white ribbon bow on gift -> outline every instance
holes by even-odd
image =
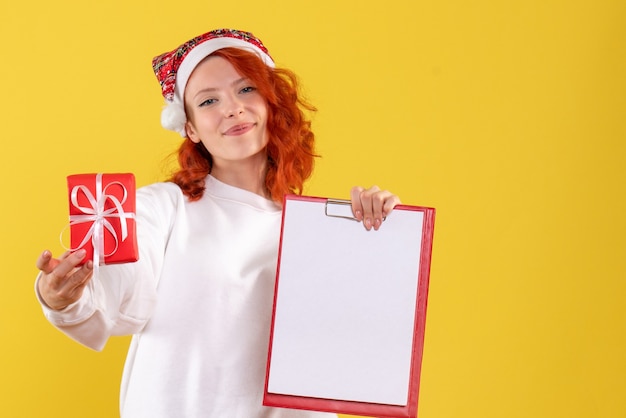
[[[128,236],[127,220],[136,218],[134,213],[126,213],[123,208],[128,193],[124,185],[120,182],[110,182],[103,188],[102,174],[98,173],[96,177],[95,198],[87,186],[81,185],[74,186],[71,192],[71,204],[83,213],[69,216],[70,226],[91,221],[91,226],[78,247],[70,250],[76,250],[82,247],[91,239],[93,247],[93,259],[94,277],[97,276],[98,266],[105,263],[105,258],[115,253],[120,245]],[[110,232],[115,241],[115,248],[109,253],[104,252],[104,228]],[[114,195],[107,194],[107,188],[113,185],[119,185],[124,192],[121,201]],[[120,237],[108,218],[120,218]],[[79,205],[78,198],[79,191],[83,193],[89,202],[90,206]],[[114,207],[105,210],[107,200],[113,203]]]

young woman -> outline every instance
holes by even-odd
[[[135,263],[101,266],[99,276],[92,280],[92,260],[79,266],[86,253],[80,250],[55,258],[45,250],[36,263],[41,272],[36,283],[37,296],[49,321],[78,342],[101,351],[109,336],[134,334],[124,370],[120,405],[122,418],[191,418],[320,417],[328,414],[264,407],[262,403],[281,215],[281,204],[284,193],[300,193],[314,166],[314,136],[303,111],[314,109],[299,98],[295,75],[286,69],[277,69],[265,46],[250,33],[224,29],[208,32],[153,60],[153,66],[167,103],[162,115],[162,124],[185,137],[179,151],[180,168],[170,181],[141,188],[137,191],[137,235],[141,258]],[[351,192],[353,212],[368,230],[377,228],[400,200],[390,192],[356,187]]]

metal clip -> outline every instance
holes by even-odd
[[[352,204],[350,200],[336,199],[327,199],[325,206],[325,214],[326,216],[358,221],[354,216],[352,212]],[[382,221],[386,221],[386,217],[383,217]]]
[[[325,206],[325,215],[331,217],[341,218],[350,220],[357,221],[352,212],[351,205],[351,201],[347,200],[337,199],[327,199]]]

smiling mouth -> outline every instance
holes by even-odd
[[[253,128],[255,124],[251,123],[245,123],[243,124],[235,125],[224,132],[224,135],[229,135],[234,136],[241,135],[247,132]]]

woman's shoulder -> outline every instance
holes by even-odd
[[[139,187],[137,190],[138,193],[143,193],[154,194],[165,193],[174,194],[178,193],[182,194],[180,187],[176,184],[172,182],[168,181],[161,182],[157,182],[143,186]]]
[[[137,203],[140,204],[145,202],[149,202],[153,205],[167,205],[168,203],[176,206],[182,203],[185,198],[179,186],[172,182],[159,182],[143,186],[137,189]]]

